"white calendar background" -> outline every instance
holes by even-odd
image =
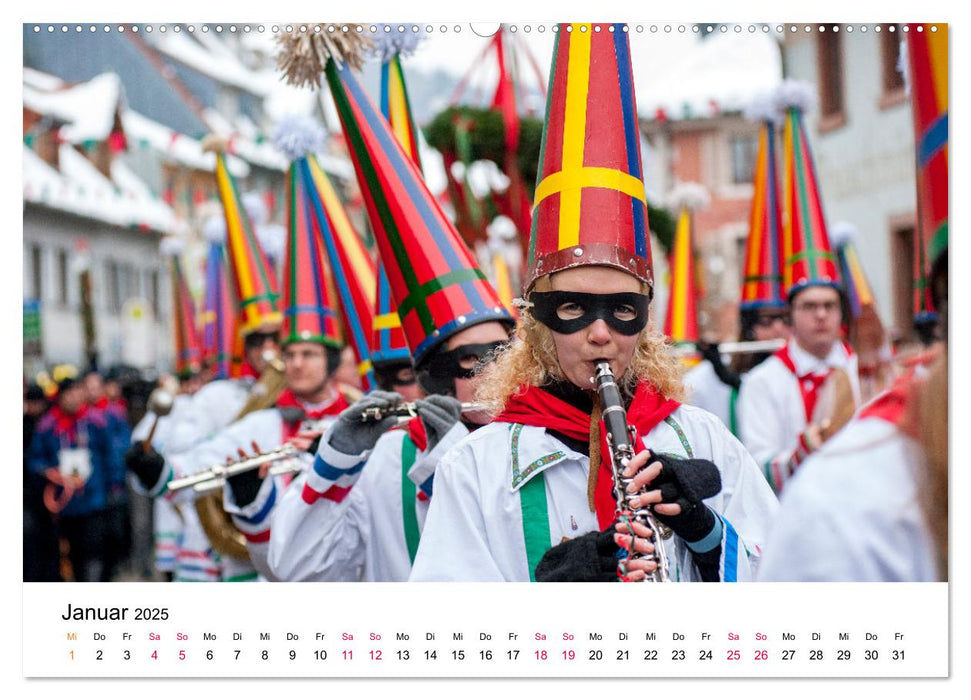
[[[486,584],[202,584],[187,586],[164,584],[93,585],[25,584],[24,673],[27,677],[317,677],[321,678],[512,677],[645,677],[864,677],[939,678],[948,676],[948,584],[742,584],[738,585]]]

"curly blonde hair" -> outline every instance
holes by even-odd
[[[564,379],[557,357],[554,339],[551,331],[524,309],[515,339],[496,355],[495,361],[483,368],[477,385],[476,401],[487,405],[494,415],[501,412],[510,398],[524,385],[541,386],[552,379]],[[663,396],[680,401],[684,399],[683,366],[668,350],[665,339],[648,325],[641,332],[639,340],[627,369],[618,383],[631,395],[639,382],[645,381],[654,386]]]

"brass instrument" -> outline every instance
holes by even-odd
[[[417,406],[417,402],[401,402],[389,408],[374,407],[366,409],[361,415],[361,421],[366,423],[382,421],[385,417],[394,416],[407,420],[418,416]],[[462,413],[487,410],[487,404],[463,402],[461,406]]]
[[[231,516],[224,511],[222,496],[218,490],[213,490],[196,499],[195,505],[201,525],[213,548],[219,553],[240,560],[246,561],[250,559],[245,538],[232,522]],[[273,407],[286,386],[284,363],[276,354],[268,351],[263,355],[268,365],[250,391],[247,401],[234,420],[238,420],[253,412]]]
[[[649,528],[654,534],[653,540],[654,554],[631,553],[630,559],[650,557],[657,563],[656,571],[646,574],[645,581],[656,582],[669,582],[668,563],[660,526],[649,506],[635,509],[630,506],[629,499],[635,494],[628,494],[626,488],[633,479],[622,474],[634,456],[633,445],[636,439],[636,428],[628,424],[626,412],[621,396],[608,362],[602,361],[596,364],[595,382],[602,408],[602,416],[611,453],[611,464],[614,487],[613,491],[617,504],[617,514],[637,521]]]
[[[819,388],[811,422],[819,426],[821,438],[826,441],[848,423],[858,408],[849,376],[845,370],[836,367]]]

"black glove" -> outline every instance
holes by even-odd
[[[133,444],[126,452],[124,457],[126,468],[133,472],[145,489],[150,489],[156,485],[160,477],[165,464],[164,458],[152,448],[146,451],[141,441]]]
[[[427,438],[426,451],[431,451],[448,431],[459,421],[462,413],[461,402],[452,397],[443,395],[430,395],[425,398],[416,401],[416,408],[424,426]]]
[[[228,477],[226,480],[230,487],[235,502],[238,507],[242,508],[252,503],[255,499],[263,482],[258,469],[253,469]]]
[[[717,344],[707,343],[700,341],[695,344],[703,358],[710,362],[717,376],[721,382],[735,389],[739,389],[741,384],[741,378],[739,374],[726,367],[723,362]]]
[[[402,402],[402,398],[398,393],[375,390],[365,396],[341,413],[328,439],[331,446],[339,452],[350,455],[357,455],[373,448],[378,439],[389,429],[398,423],[396,416],[386,416],[380,420],[363,420],[364,412],[370,409],[388,409]]]
[[[567,540],[553,547],[545,553],[535,569],[535,580],[539,582],[562,581],[581,581],[612,582],[618,580],[617,568],[618,564],[617,554],[620,550],[614,539],[614,525],[601,532],[591,532],[574,539]]]
[[[680,537],[687,542],[695,542],[702,539],[710,533],[715,524],[715,515],[702,501],[721,492],[721,476],[717,467],[710,460],[700,459],[682,459],[666,455],[654,454],[648,463],[659,461],[662,465],[661,473],[648,486],[649,490],[660,489],[663,503],[681,505],[682,513],[676,516],[668,516],[655,512],[655,517],[662,523],[668,526]]]

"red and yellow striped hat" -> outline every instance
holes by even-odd
[[[757,119],[760,123],[748,236],[746,246],[740,308],[743,312],[762,308],[783,309],[787,303],[782,288],[782,270],[781,243],[782,221],[776,161],[776,135],[775,120],[778,116],[764,96],[748,108],[746,116],[752,119]]]
[[[669,258],[670,282],[664,332],[675,344],[694,343],[699,340],[698,309],[700,297],[695,253],[694,248],[693,213],[708,206],[710,199],[704,187],[696,183],[681,183],[671,197],[672,203],[679,212],[673,245]]]
[[[343,335],[336,308],[336,296],[333,284],[333,271],[325,257],[319,220],[314,211],[311,190],[313,183],[301,170],[307,164],[305,158],[294,161],[289,168],[286,180],[288,212],[288,232],[284,273],[284,321],[281,342],[282,346],[295,342],[313,342],[336,348],[344,347]]]
[[[783,288],[789,300],[799,291],[808,286],[830,286],[842,292],[837,260],[831,248],[813,159],[804,123],[804,114],[812,99],[812,86],[794,81],[784,81],[777,93],[777,105],[784,111],[783,154],[784,160],[783,179]]]
[[[161,254],[170,259],[173,290],[173,308],[175,367],[176,374],[181,378],[191,377],[201,371],[202,361],[202,347],[198,331],[195,301],[190,291],[183,272],[180,257],[184,247],[183,241],[173,237],[162,240],[160,248]]]
[[[223,145],[217,139],[211,138],[204,142],[204,149],[215,151],[217,186],[226,222],[226,251],[233,285],[241,315],[240,333],[244,336],[255,331],[273,331],[279,329],[283,320],[280,308],[279,290],[276,275],[256,235],[254,227],[242,203],[239,190],[227,166]]]
[[[524,286],[527,293],[541,276],[580,265],[607,265],[630,273],[653,288],[653,273],[636,107],[628,37],[621,24],[560,24],[550,75],[547,105]]]

